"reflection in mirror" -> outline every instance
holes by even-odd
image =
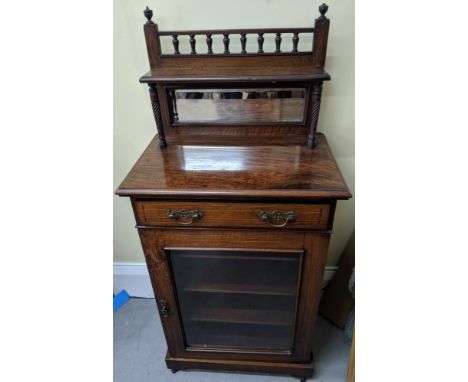
[[[180,123],[216,123],[220,124],[273,123],[302,123],[304,119],[305,100],[306,88],[277,88],[247,89],[178,89],[169,91],[173,112],[173,122]]]

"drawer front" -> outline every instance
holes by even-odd
[[[136,200],[134,204],[135,215],[138,225],[161,227],[179,227],[240,228],[301,229],[326,229],[328,225],[328,219],[330,211],[330,204],[288,204],[266,203],[234,203],[212,202],[172,202],[146,201]]]

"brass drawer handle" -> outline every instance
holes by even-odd
[[[167,318],[169,315],[169,309],[167,305],[167,301],[163,299],[159,300],[159,311],[162,317]]]
[[[189,225],[203,217],[203,213],[198,209],[194,210],[186,210],[174,211],[170,209],[167,209],[166,214],[170,219],[175,219],[175,220],[178,224],[185,225]]]
[[[258,215],[261,220],[269,223],[272,227],[280,228],[286,226],[290,222],[294,221],[297,217],[293,211],[286,212],[278,211],[274,211],[270,213],[265,211],[260,211]]]

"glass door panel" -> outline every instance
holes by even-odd
[[[255,349],[277,351],[291,351],[293,341],[296,312],[298,282],[302,251],[269,252],[250,250],[218,250],[168,249],[179,304],[187,348],[210,348]]]

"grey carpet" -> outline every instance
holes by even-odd
[[[164,359],[167,348],[154,299],[131,299],[121,309],[114,313],[114,382],[157,382],[161,381],[178,382],[297,382],[298,379],[286,376],[282,376],[216,372],[192,371],[180,371],[173,375],[166,367]],[[315,375],[307,381],[336,382],[345,382],[346,378],[350,345],[345,340],[344,333],[323,319],[319,316],[315,333],[314,346]]]

